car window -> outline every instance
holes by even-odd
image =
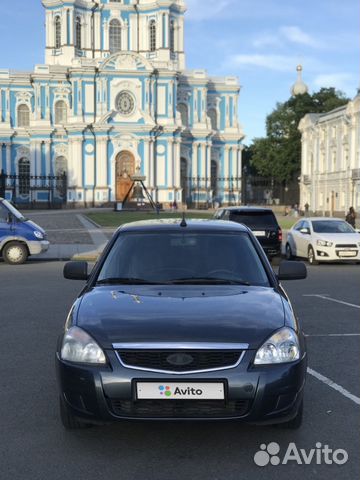
[[[347,233],[345,234],[355,233],[355,231],[347,222],[339,220],[340,221],[332,220],[334,221],[321,220],[312,221],[314,233],[335,233],[333,234],[342,233]]]
[[[308,221],[303,221],[302,224],[302,229],[310,229],[310,225]]]
[[[8,219],[9,213],[9,211],[4,207],[2,203],[0,203],[0,223],[6,223]]]
[[[270,210],[269,212],[265,211],[256,212],[254,211],[247,212],[243,211],[235,211],[230,213],[230,220],[237,223],[241,223],[247,225],[251,229],[274,229],[278,228],[278,224],[275,215]]]
[[[221,219],[223,214],[223,210],[220,210],[215,213],[215,218],[217,219]]]
[[[302,221],[301,221],[297,223],[294,228],[295,230],[300,231],[303,227],[304,222]]]
[[[98,277],[98,282],[107,279],[140,279],[152,283],[168,283],[180,279],[213,278],[247,282],[252,285],[269,286],[269,280],[261,260],[248,234],[244,232],[234,234],[230,233],[223,234],[211,233],[128,233],[120,234],[107,257]]]

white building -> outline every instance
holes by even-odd
[[[307,114],[300,123],[299,128],[302,134],[301,203],[302,208],[308,202],[311,211],[322,214],[343,216],[352,205],[356,210],[360,211],[360,91],[357,96],[346,105],[324,114]]]
[[[48,195],[39,177],[67,173],[67,202],[71,204],[101,205],[122,200],[127,187],[128,176],[140,171],[146,178],[146,185],[156,201],[164,202],[204,203],[216,199],[222,203],[237,202],[241,199],[241,158],[243,134],[238,119],[238,99],[240,88],[237,77],[210,78],[204,70],[186,71],[185,66],[184,35],[185,2],[181,0],[43,0],[46,17],[46,41],[45,64],[36,66],[32,73],[16,73],[0,69],[0,166],[8,176],[21,174],[20,186],[11,188],[11,181],[5,195],[19,203],[48,201]]]

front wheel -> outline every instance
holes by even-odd
[[[24,244],[17,242],[9,242],[4,248],[2,254],[4,260],[7,264],[14,265],[20,265],[25,263],[28,257],[28,252],[27,248]]]
[[[308,250],[308,260],[310,265],[318,265],[319,263],[316,259],[314,250],[312,246],[310,246]]]
[[[294,258],[291,248],[290,244],[288,242],[286,245],[286,259],[290,261],[291,260]]]
[[[278,427],[282,428],[295,430],[299,429],[302,425],[303,421],[303,401],[302,401],[299,407],[298,413],[297,413],[296,417],[289,421],[285,423],[279,424]]]
[[[63,427],[67,430],[85,429],[88,428],[92,427],[92,425],[84,422],[82,422],[79,420],[71,413],[64,400],[60,397],[59,402],[60,400],[60,416]]]

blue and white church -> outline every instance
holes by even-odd
[[[145,184],[154,199],[166,205],[175,202],[191,205],[217,201],[224,204],[240,202],[241,196],[242,144],[244,136],[238,118],[239,83],[237,77],[212,78],[203,69],[187,71],[184,47],[184,17],[186,9],[184,0],[42,0],[46,19],[46,40],[45,63],[35,66],[34,72],[23,73],[0,69],[0,168],[9,176],[20,175],[22,180],[16,188],[7,188],[6,196],[19,204],[34,201],[39,203],[48,201],[47,191],[42,191],[38,177],[62,175],[66,171],[67,184],[66,201],[69,206],[104,205],[123,200],[130,177],[136,174],[146,178]]]

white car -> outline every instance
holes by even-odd
[[[288,260],[297,257],[307,258],[310,264],[316,265],[320,262],[348,261],[351,260],[360,263],[360,234],[355,231],[352,226],[342,219],[334,218],[325,218],[315,217],[301,220],[293,226],[288,235],[286,246],[286,256]]]

